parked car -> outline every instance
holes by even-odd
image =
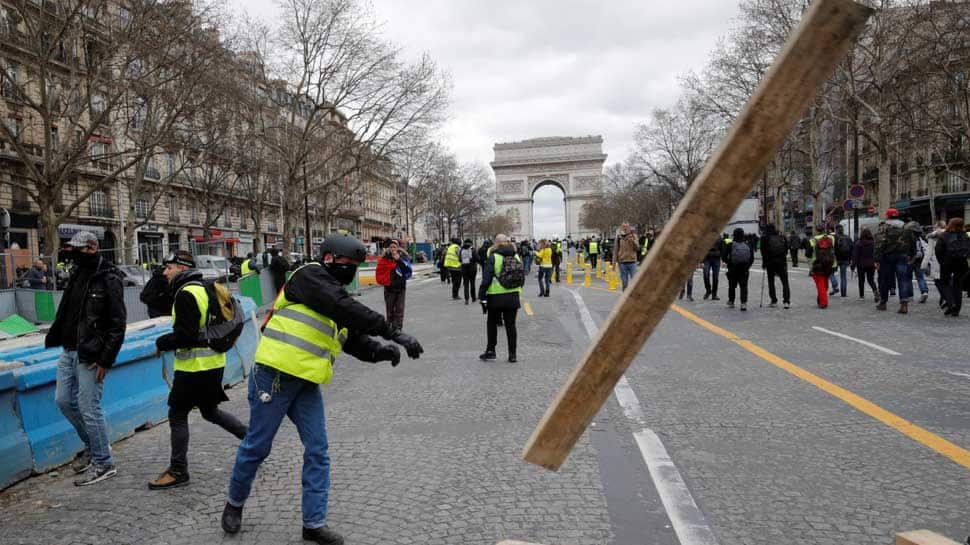
[[[228,282],[229,276],[229,262],[225,257],[214,255],[197,255],[195,258],[196,268],[202,272],[204,281],[212,279],[223,283]]]
[[[118,268],[121,272],[123,277],[123,282],[125,286],[129,286],[144,287],[152,275],[150,271],[146,270],[139,266],[135,265],[119,265]]]

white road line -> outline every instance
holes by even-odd
[[[669,456],[659,437],[650,429],[643,427],[633,435],[675,532],[681,545],[717,545],[717,540],[693,498],[680,473]],[[639,426],[644,426],[646,422],[642,407],[634,391],[624,375],[614,389],[614,394],[626,417]],[[572,294],[578,306],[582,322],[591,340],[597,336],[598,329],[581,295],[575,290],[563,288]]]
[[[824,328],[813,326],[813,329],[824,333],[848,340],[861,344],[880,351],[890,355],[899,356],[902,354],[876,344],[840,333],[828,330]]]
[[[952,371],[944,371],[948,374],[955,376],[957,376],[970,379],[970,374]]]

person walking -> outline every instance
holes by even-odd
[[[197,406],[204,420],[217,425],[242,440],[248,428],[231,414],[220,410],[217,405],[229,400],[223,388],[223,377],[227,354],[210,350],[203,331],[213,313],[220,312],[218,300],[211,300],[203,281],[202,272],[195,268],[194,257],[188,252],[180,250],[168,256],[164,261],[164,275],[174,296],[172,312],[172,332],[161,336],[156,341],[156,353],[175,351],[173,383],[168,397],[171,453],[169,466],[153,481],[148,484],[150,490],[168,489],[187,485],[191,479],[188,470],[189,427],[188,415]]]
[[[835,227],[836,231],[834,235],[835,245],[835,256],[838,275],[836,275],[834,269],[830,281],[832,288],[830,295],[841,293],[841,297],[847,297],[848,283],[848,271],[852,256],[853,243],[850,237],[845,234],[843,226],[840,224]]]
[[[909,236],[913,241],[913,255],[909,260],[909,272],[907,276],[907,281],[912,287],[912,281],[915,276],[917,286],[920,291],[920,295],[919,304],[925,304],[929,296],[929,289],[923,269],[922,264],[925,256],[928,252],[929,246],[927,241],[923,234],[922,228],[918,222],[914,221],[909,221],[903,228],[910,232]]]
[[[490,254],[490,250],[492,243],[490,239],[485,239],[482,245],[478,248],[477,255],[477,262],[483,273],[486,265],[487,259]]]
[[[750,269],[754,261],[754,253],[746,242],[745,231],[738,227],[732,234],[732,238],[724,239],[721,258],[727,264],[727,276],[729,283],[728,301],[727,308],[735,308],[736,293],[740,289],[740,311],[747,311],[746,305],[748,298],[748,284]]]
[[[526,277],[530,274],[531,268],[534,258],[534,253],[531,245],[528,239],[525,239],[519,245],[519,254],[522,259]]]
[[[418,358],[424,352],[419,342],[349,295],[344,288],[354,280],[359,265],[366,259],[366,247],[353,236],[334,233],[321,244],[322,263],[312,261],[295,271],[274,302],[271,316],[266,323],[255,354],[255,363],[249,379],[250,418],[248,432],[239,447],[229,485],[226,504],[221,519],[222,530],[230,534],[238,533],[241,527],[243,510],[259,467],[268,455],[284,415],[294,423],[304,447],[302,477],[302,538],[323,545],[343,545],[343,537],[326,525],[330,484],[330,462],[323,395],[320,385],[329,383],[333,373],[333,361],[342,351],[365,362],[389,361],[395,367],[401,361],[398,346],[381,342],[370,335],[378,336],[403,346],[410,358]]]
[[[37,259],[26,277],[27,284],[30,289],[41,290],[51,289],[53,284],[52,279],[45,262],[41,259]]]
[[[600,243],[598,237],[592,237],[588,244],[588,250],[589,258],[593,271],[597,268],[598,259],[600,250]]]
[[[949,220],[945,233],[938,239],[935,250],[938,261],[942,264],[941,279],[946,301],[945,316],[958,317],[962,308],[963,284],[965,277],[968,273],[968,259],[970,259],[970,240],[965,230],[965,224],[962,218],[957,217]]]
[[[782,301],[785,309],[790,309],[790,289],[787,271],[787,258],[789,254],[788,242],[785,236],[779,233],[773,224],[768,224],[765,229],[765,235],[761,240],[761,256],[765,271],[770,300],[769,307],[773,308],[777,307],[778,301],[775,285],[775,277],[780,280],[782,288]]]
[[[512,279],[506,279],[507,285],[503,285],[502,281],[506,260],[515,260],[521,263],[521,259],[516,255],[515,249],[504,233],[495,236],[495,248],[488,260],[482,279],[479,295],[483,310],[487,315],[486,327],[487,333],[486,348],[479,358],[486,361],[496,360],[497,329],[500,316],[504,324],[508,345],[508,362],[513,363],[517,362],[517,335],[516,320],[517,312],[520,307],[521,281],[516,282]],[[507,268],[514,271],[517,267],[513,265]],[[520,273],[524,276],[524,270]]]
[[[462,275],[462,283],[464,287],[464,296],[465,304],[469,305],[469,297],[474,304],[477,296],[475,283],[477,274],[478,264],[477,252],[471,239],[465,239],[460,252],[460,256]]]
[[[793,268],[798,268],[799,258],[798,252],[802,247],[802,240],[793,230],[789,236],[787,241]]]
[[[703,277],[705,288],[705,294],[703,298],[706,300],[709,298],[714,301],[720,300],[717,294],[721,264],[721,254],[723,241],[728,238],[725,234],[714,243],[709,250],[703,261]]]
[[[560,279],[562,260],[563,255],[562,248],[562,242],[557,239],[550,246],[552,253],[552,268],[553,266],[552,274],[555,282],[560,284]]]
[[[946,299],[944,293],[944,288],[941,279],[941,263],[937,257],[935,250],[939,240],[946,231],[947,224],[943,221],[938,221],[933,231],[927,235],[927,246],[921,267],[924,271],[924,275],[932,281],[937,289],[940,296],[939,305],[941,309],[946,307]]]
[[[615,243],[614,262],[618,267],[620,275],[622,290],[625,291],[631,279],[633,278],[637,271],[640,248],[636,235],[631,229],[628,222],[624,222],[621,227]]]
[[[274,294],[279,293],[286,281],[286,273],[290,270],[290,266],[286,259],[283,257],[278,249],[274,248],[270,250],[271,260],[269,265],[269,269],[271,273],[274,287]]]
[[[853,255],[851,263],[852,270],[856,272],[858,276],[859,299],[865,300],[865,284],[868,283],[876,302],[879,302],[879,293],[874,279],[876,270],[874,255],[874,248],[875,244],[873,234],[869,228],[863,228],[860,233],[860,237],[853,248]]]
[[[912,285],[909,279],[909,267],[911,258],[915,255],[914,242],[911,237],[911,233],[904,228],[904,223],[898,219],[899,213],[894,207],[886,210],[886,221],[879,226],[879,230],[875,238],[875,256],[879,278],[880,300],[876,310],[886,310],[891,288],[894,283],[897,289],[900,303],[898,313],[903,314],[908,313],[908,304],[912,297]]]
[[[85,474],[73,482],[77,486],[87,486],[109,479],[117,474],[109,444],[107,423],[101,403],[105,378],[115,362],[124,341],[127,315],[121,273],[112,264],[97,253],[99,245],[97,237],[89,231],[78,231],[67,244],[71,259],[75,264],[52,323],[45,339],[45,348],[63,347],[56,370],[55,403],[71,425],[84,445],[84,449],[71,464],[71,469],[77,474]]]
[[[809,240],[810,256],[810,275],[816,284],[818,309],[828,309],[829,299],[829,277],[833,272],[835,265],[835,238],[828,233],[825,226],[820,225],[818,229],[819,234]]]
[[[413,270],[410,257],[406,251],[402,249],[397,241],[391,240],[386,251],[378,262],[375,274],[377,283],[384,287],[384,296],[386,312],[386,320],[399,329],[403,329],[405,311],[406,289],[406,283],[411,278]]]
[[[539,297],[549,297],[553,267],[552,258],[553,251],[547,239],[542,239],[539,243],[539,249],[536,254],[537,263],[539,271],[538,273]]]
[[[443,264],[449,276],[452,287],[452,300],[460,300],[459,292],[461,288],[462,276],[461,260],[459,255],[461,242],[458,238],[452,238],[444,253]]]

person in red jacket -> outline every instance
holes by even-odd
[[[376,280],[378,284],[384,287],[384,296],[386,307],[386,320],[402,330],[404,317],[406,288],[406,282],[412,275],[411,261],[407,252],[400,248],[397,241],[391,240],[385,253],[378,262],[376,272]]]

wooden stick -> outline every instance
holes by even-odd
[[[919,530],[910,532],[903,533],[896,536],[895,545],[961,545],[956,542],[928,530]]]
[[[732,128],[684,198],[645,262],[644,268],[620,300],[596,339],[572,373],[530,438],[523,452],[526,461],[555,471],[560,467],[579,438],[610,395],[613,388],[662,318],[697,263],[701,260],[733,213],[814,97],[818,87],[826,81],[862,30],[872,10],[849,0],[816,0],[812,5]]]
[[[518,541],[508,540],[506,541],[501,542],[497,545],[540,545],[538,544]]]

